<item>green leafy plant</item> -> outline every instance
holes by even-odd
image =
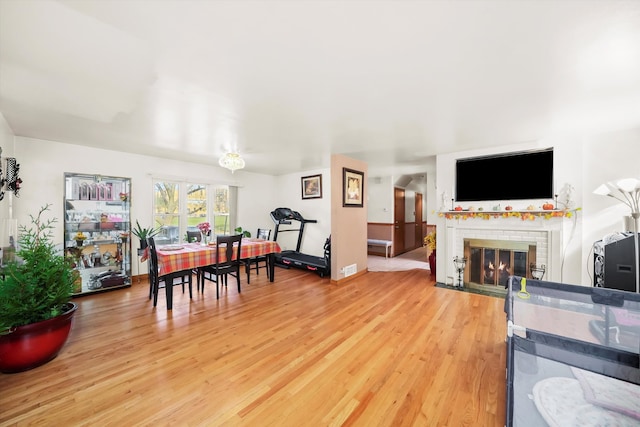
[[[136,226],[132,229],[132,233],[142,241],[143,241],[150,237],[153,237],[159,234],[161,230],[161,227],[142,227],[139,223],[136,219]]]
[[[21,225],[19,228],[17,260],[8,263],[4,270],[4,277],[0,278],[0,334],[13,328],[53,318],[63,313],[67,307],[74,290],[75,271],[71,260],[58,253],[52,241],[52,232],[56,219],[44,219],[43,214],[50,209],[48,204],[41,208],[37,216],[30,215],[32,227]]]
[[[243,230],[243,228],[242,227],[238,227],[234,229],[235,232],[239,234],[242,234],[243,236],[248,238],[251,237],[251,233],[247,230]]]

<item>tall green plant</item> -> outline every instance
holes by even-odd
[[[32,227],[20,225],[18,240],[19,249],[16,253],[19,259],[8,264],[4,271],[4,277],[0,279],[0,333],[14,327],[30,324],[58,316],[64,311],[66,303],[70,301],[74,288],[74,271],[71,261],[58,253],[52,241],[53,230],[56,219],[44,219],[43,214],[51,208],[49,204],[41,208],[37,216],[30,215]]]
[[[132,233],[136,236],[141,240],[144,240],[149,237],[155,237],[161,230],[160,226],[155,228],[153,227],[142,227],[139,223],[136,219],[136,226],[132,229]]]

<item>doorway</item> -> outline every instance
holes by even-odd
[[[394,188],[394,219],[393,242],[393,256],[403,253],[405,250],[405,240],[404,236],[405,230],[405,190],[400,188]]]
[[[415,249],[423,245],[423,241],[424,233],[422,225],[423,219],[423,195],[420,193],[415,193],[415,206],[414,210],[415,214]]]

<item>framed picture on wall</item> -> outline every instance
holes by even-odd
[[[322,174],[309,176],[303,177],[302,176],[301,180],[302,200],[307,199],[322,198]]]
[[[364,174],[363,172],[358,171],[346,168],[343,168],[343,207],[363,207]]]

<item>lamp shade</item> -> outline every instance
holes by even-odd
[[[236,170],[241,169],[245,167],[245,162],[238,153],[227,153],[221,157],[220,157],[219,161],[219,165],[232,171],[232,174]]]

